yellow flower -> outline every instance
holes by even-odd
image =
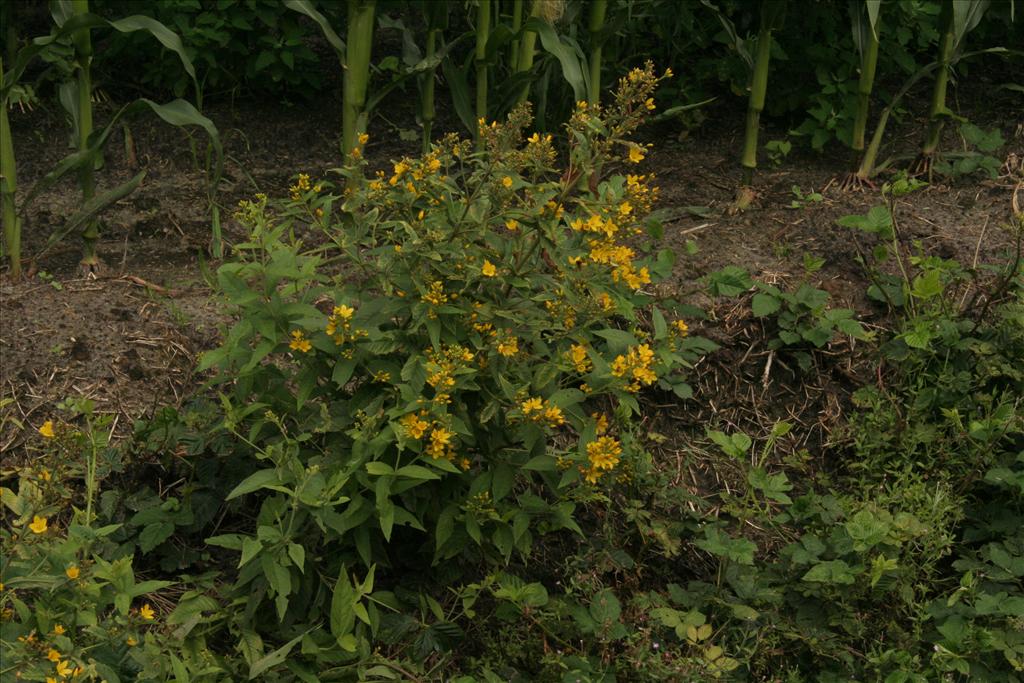
[[[70,662],[64,661],[56,663],[56,673],[62,678],[66,678],[70,676],[73,670]]]
[[[45,679],[45,683],[58,683],[56,679],[52,677],[48,677]]]
[[[52,476],[49,470],[45,469],[43,470],[42,470],[40,475],[42,480],[45,481],[51,481],[52,477]]]
[[[442,427],[436,427],[431,431],[430,440],[430,444],[427,449],[427,453],[435,459],[445,456],[450,444],[451,438],[455,433]],[[450,452],[448,460],[452,459],[455,454]]]
[[[515,337],[511,337],[498,343],[497,350],[502,356],[509,357],[516,355],[518,352],[518,339]]]
[[[615,439],[608,436],[603,436],[587,445],[587,456],[593,470],[609,470],[614,468],[619,461],[621,452],[621,444]]]
[[[332,313],[334,315],[346,320],[351,318],[353,316],[355,309],[346,305],[343,305],[334,307]]]
[[[649,98],[644,101],[645,108],[649,111],[653,111],[655,108],[654,98]]]
[[[506,188],[511,188],[513,184],[513,179],[509,176],[505,176],[502,180],[502,185]]]
[[[130,636],[126,639],[126,644],[130,647],[134,647],[139,642],[134,638]]]
[[[489,261],[490,260],[485,260],[481,268],[481,272],[483,276],[489,277],[493,277],[497,274],[497,270],[494,264]]]
[[[589,372],[592,366],[585,346],[577,344],[573,344],[566,355],[575,368],[578,373],[583,374]]]
[[[619,207],[619,211],[620,215],[624,216],[628,216],[632,212],[633,208],[629,201],[624,201]]]
[[[505,222],[505,227],[510,231],[517,231],[519,227],[519,223],[514,219],[510,219]]]
[[[429,423],[423,420],[415,413],[410,413],[399,420],[409,437],[415,439],[420,439],[428,428],[431,427]]]
[[[63,635],[67,630],[60,624],[55,624],[52,632],[56,635]]]
[[[295,330],[291,332],[292,340],[289,345],[289,349],[300,351],[304,353],[309,352],[312,347],[311,342],[307,339],[305,337],[304,333],[300,330]]]
[[[142,618],[146,620],[153,620],[155,617],[155,613],[153,609],[148,602],[146,603],[140,608],[139,613]]]
[[[65,574],[69,579],[74,580],[78,578],[80,574],[80,570],[78,566],[73,565],[65,569]]]
[[[469,458],[463,457],[460,461],[459,466],[466,472],[471,466],[471,462]]]
[[[544,419],[549,422],[553,426],[559,426],[564,424],[565,420],[561,409],[556,406],[548,406],[544,412]]]
[[[358,136],[358,141],[360,145],[364,145],[368,142],[369,138],[369,134],[363,133]]]
[[[689,330],[688,326],[684,320],[678,320],[674,321],[673,325],[681,337],[687,336]]]
[[[48,525],[47,517],[34,516],[33,521],[29,526],[29,529],[36,534],[41,534],[47,531]]]
[[[535,411],[539,411],[543,409],[543,400],[538,397],[534,397],[528,399],[521,404],[521,409],[524,415],[528,415]]]
[[[48,660],[55,663],[60,661],[61,657],[60,653],[56,650],[51,648],[46,655]]]
[[[54,426],[52,420],[46,420],[43,424],[38,430],[41,435],[46,438],[53,438],[55,435]]]
[[[638,145],[630,145],[629,156],[628,154],[629,160],[633,163],[638,163],[642,161],[645,157],[645,153],[643,149]]]

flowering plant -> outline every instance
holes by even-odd
[[[622,79],[608,109],[579,104],[568,126],[568,168],[559,169],[551,136],[524,133],[530,122],[528,107],[516,108],[503,123],[481,124],[482,152],[454,136],[445,137],[424,157],[402,159],[368,179],[360,146],[339,187],[301,175],[285,202],[244,201],[237,216],[253,236],[236,250],[242,257],[219,268],[219,284],[239,313],[222,346],[206,355],[202,367],[217,369],[214,383],[225,385],[223,425],[254,458],[252,470],[228,498],[262,491],[256,534],[224,534],[209,541],[242,553],[238,589],[250,592],[250,609],[272,601],[280,619],[330,611],[331,636],[352,651],[360,641],[352,635],[357,619],[375,632],[381,599],[371,592],[375,566],[438,562],[469,552],[508,561],[513,552],[528,554],[534,534],[574,529],[573,510],[629,470],[641,449],[632,432],[642,390],[656,387],[686,396],[685,370],[711,343],[689,335],[685,321],[661,312],[647,286],[672,271],[673,253],[637,253],[658,191],[647,174],[602,175],[605,169],[641,162],[646,148],[628,139],[653,105],[651,95],[659,80],[650,64]],[[339,576],[333,600],[312,587],[324,575]],[[345,567],[361,562],[369,572],[363,582],[353,579]]]

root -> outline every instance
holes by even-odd
[[[755,190],[751,187],[747,185],[740,185],[736,191],[735,200],[726,209],[726,214],[732,216],[747,210],[751,207],[754,201],[758,196]]]
[[[873,191],[877,190],[877,185],[869,178],[862,176],[855,172],[850,172],[844,176],[836,185],[838,190],[845,193],[850,192],[856,192]]]

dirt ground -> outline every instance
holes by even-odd
[[[208,260],[209,220],[202,171],[183,132],[146,117],[130,123],[135,154],[126,154],[121,136],[112,141],[99,177],[104,187],[129,178],[140,167],[149,171],[142,187],[104,213],[105,232],[99,248],[106,269],[98,278],[82,279],[77,265],[79,244],[68,238],[34,260],[25,281],[0,280],[0,382],[5,405],[0,404],[0,453],[17,453],[26,439],[18,424],[35,427],[54,414],[57,402],[71,395],[93,398],[99,411],[116,414],[115,435],[128,434],[133,420],[162,405],[178,405],[201,384],[192,371],[198,354],[218,342],[218,325],[225,322],[206,280],[217,264]],[[742,140],[742,109],[732,104],[683,137],[681,128],[666,123],[646,133],[656,145],[641,171],[657,173],[662,208],[674,209],[662,245],[676,249],[679,258],[673,279],[660,288],[681,300],[708,309],[709,318],[693,328],[724,346],[695,369],[696,401],[665,401],[653,426],[662,431],[717,422],[756,432],[783,416],[804,424],[801,446],[824,442],[859,371],[847,361],[807,379],[782,362],[771,363],[764,338],[745,301],[710,302],[700,291],[699,278],[725,265],[742,265],[756,278],[794,286],[803,276],[803,254],[825,258],[825,265],[810,281],[833,294],[833,305],[853,307],[870,326],[879,316],[865,297],[866,280],[856,262],[856,236],[835,222],[840,216],[864,212],[880,201],[877,192],[841,193],[834,181],[848,166],[844,149],[821,155],[796,149],[778,168],[765,167],[757,176],[755,208],[738,215],[726,214],[740,175],[736,158]],[[321,176],[338,162],[339,103],[328,97],[316,106],[284,106],[273,102],[221,103],[206,110],[221,132],[226,154],[225,179],[219,198],[227,218],[239,199],[261,192],[282,197],[296,172]],[[994,261],[1010,244],[1000,227],[1010,216],[1010,198],[1018,176],[985,181],[976,177],[932,186],[900,202],[901,229],[905,240],[920,240],[925,251],[971,264]],[[21,182],[26,187],[66,152],[62,116],[56,108],[14,115],[12,125]],[[70,182],[54,189],[36,201],[25,227],[25,255],[38,254],[51,231],[70,215],[78,200]],[[979,125],[1000,127],[1009,144],[1000,154],[1024,156],[1024,118],[1016,101],[1006,98],[973,118]],[[379,165],[403,153],[414,153],[417,144],[400,140],[397,129],[378,117],[372,125],[367,157]],[[893,131],[896,152],[912,151],[922,124],[909,119]],[[824,193],[823,200],[792,209],[793,187]],[[398,102],[387,110],[390,121],[413,121]],[[242,238],[230,219],[224,226],[227,242]],[[767,130],[762,140],[780,138],[786,130]],[[947,132],[947,150],[959,144],[954,133]]]

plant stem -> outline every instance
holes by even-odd
[[[16,172],[16,164],[7,109],[7,101],[0,102],[0,202],[2,206],[4,251],[9,260],[11,277],[16,280],[21,277],[21,226],[15,203],[15,196],[17,187]],[[0,88],[3,84],[3,57],[0,55]]]
[[[876,70],[879,45],[877,27],[872,26],[868,36],[868,43],[861,61],[861,71],[858,84],[858,103],[853,130],[852,147],[859,158],[865,148],[865,132],[869,111],[870,99]]]
[[[482,141],[479,133],[480,121],[486,122],[487,116],[488,86],[488,71],[486,61],[486,47],[489,37],[491,6],[491,0],[478,0],[475,58],[476,62],[476,115],[478,123],[475,133],[478,151],[482,148]]]
[[[516,66],[516,73],[523,73],[528,71],[532,68],[534,61],[535,46],[537,37],[536,33],[532,31],[527,31],[523,34]],[[540,0],[534,0],[531,11],[530,18],[540,18],[542,11],[542,6]],[[530,84],[526,83],[522,87],[519,97],[517,99],[517,104],[521,104],[529,98]]]
[[[423,76],[423,83],[421,109],[423,132],[423,154],[428,154],[431,149],[431,133],[435,115],[434,95],[435,87],[435,69],[430,69]],[[431,29],[427,31],[426,46],[426,59],[431,60],[435,55],[438,29]]]
[[[74,32],[73,39],[76,63],[77,91],[78,138],[77,143],[79,151],[86,151],[93,128],[93,117],[91,95],[91,62],[92,56],[91,33],[89,28],[83,28]],[[88,221],[82,232],[83,246],[81,265],[88,269],[96,267],[99,263],[95,248],[99,238],[99,221],[94,218]],[[83,204],[92,199],[95,193],[94,164],[87,162],[82,165],[78,174],[79,185],[82,193]],[[75,16],[89,13],[89,0],[72,0],[72,6]]]
[[[600,81],[602,61],[602,50],[603,46],[599,35],[604,25],[607,8],[607,0],[592,0],[588,27],[590,39],[589,81],[588,104],[599,104],[600,96]]]
[[[513,0],[512,19],[512,25],[511,27],[513,34],[518,33],[522,24],[523,4],[523,0]],[[518,72],[518,58],[520,47],[520,41],[517,39],[511,41],[510,48],[510,65],[512,72]]]
[[[346,54],[346,70],[344,75],[343,114],[343,146],[342,153],[347,156],[356,147],[358,135],[365,130],[365,107],[374,30],[375,4],[377,0],[348,0],[348,24]]]
[[[944,0],[940,21],[942,28],[939,43],[938,70],[936,74],[929,113],[929,126],[924,144],[921,150],[921,155],[925,157],[932,155],[938,148],[946,110],[946,95],[950,65],[954,41],[952,0]]]
[[[757,49],[751,83],[751,88],[749,100],[743,153],[741,163],[744,168],[743,179],[743,185],[751,185],[753,178],[753,174],[757,166],[757,150],[759,127],[759,119],[765,103],[772,36],[772,28],[766,19],[762,7],[762,16],[760,29],[758,35]]]

